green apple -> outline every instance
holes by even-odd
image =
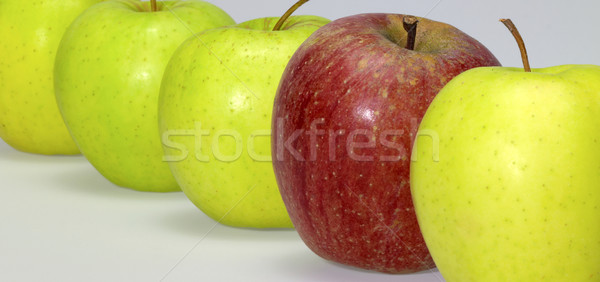
[[[233,27],[214,29],[200,34],[180,47],[171,59],[163,77],[159,105],[159,121],[165,152],[165,156],[177,181],[190,200],[199,208],[215,220],[231,226],[262,228],[293,227],[278,190],[270,159],[270,129],[273,101],[280,78],[289,60],[301,43],[328,20],[314,16],[290,17],[279,31],[273,31],[278,18],[264,18],[252,20]]]
[[[111,0],[92,6],[73,22],[65,34],[57,53],[55,75],[56,99],[67,126],[81,151],[100,173],[117,185],[138,190],[163,192],[180,190],[167,165],[162,160],[163,153],[156,123],[159,91],[162,75],[170,57],[181,43],[197,32],[235,23],[226,13],[214,5],[201,1],[158,2],[158,11],[151,11],[151,3],[132,0]]]
[[[0,55],[0,137],[12,147],[25,152],[44,154],[78,154],[79,150],[69,134],[57,107],[53,87],[53,75],[55,54],[62,36],[70,23],[84,10],[100,0],[54,0],[38,1],[4,0],[0,2]]]
[[[446,85],[431,104],[420,126],[411,167],[411,190],[419,223],[427,245],[438,268],[447,281],[600,281],[600,100],[600,66],[588,65],[564,65],[533,70],[529,73],[520,68],[489,67],[472,69],[458,76]]]

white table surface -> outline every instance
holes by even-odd
[[[410,275],[391,275],[368,272],[331,263],[312,253],[304,244],[294,230],[258,230],[231,228],[218,224],[199,211],[181,192],[163,194],[139,192],[115,186],[104,178],[81,156],[41,156],[18,152],[0,140],[0,281],[371,281],[395,281],[436,282],[443,281],[439,272],[433,271]]]

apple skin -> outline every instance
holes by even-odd
[[[86,8],[100,1],[96,0],[57,0],[35,1],[5,0],[0,2],[0,55],[0,114],[0,137],[13,148],[25,152],[50,155],[59,154],[78,154],[79,152],[68,131],[59,112],[54,95],[53,84],[54,58],[61,38],[70,23]]]
[[[274,103],[272,149],[274,170],[283,199],[295,227],[306,244],[317,254],[326,259],[366,269],[392,273],[406,273],[429,269],[434,266],[419,230],[411,198],[409,183],[410,152],[419,121],[433,98],[448,80],[472,67],[499,65],[495,57],[480,43],[450,25],[420,18],[415,51],[406,49],[406,33],[403,28],[403,15],[387,14],[363,14],[336,20],[313,34],[297,51],[286,68]],[[378,140],[372,148],[361,148],[349,153],[346,139],[364,143],[370,136],[350,137],[353,130],[361,130],[371,133]],[[293,133],[303,129],[305,133],[311,132],[311,126],[328,133],[319,135],[301,134],[294,140]],[[301,158],[280,146],[290,139]],[[337,145],[331,146],[329,136],[339,130],[346,132],[337,137]],[[388,130],[398,130],[395,136],[382,137],[387,141],[380,142],[379,135]],[[373,157],[373,161],[363,161],[358,156]],[[384,160],[385,156],[394,157],[392,161]]]
[[[84,155],[101,174],[117,185],[143,191],[166,192],[180,190],[167,165],[162,160],[162,148],[156,123],[159,91],[164,70],[171,56],[180,44],[196,32],[235,23],[226,13],[214,5],[201,1],[159,2],[159,11],[150,13],[150,2],[124,0],[120,1],[108,1],[92,6],[73,22],[65,34],[58,51],[56,61],[56,98],[67,127]]]
[[[435,131],[439,139],[439,162],[433,161],[431,137],[419,137],[415,144],[415,157],[411,169],[411,185],[417,215],[425,240],[440,271],[447,281],[600,281],[600,161],[600,66],[584,65],[566,65],[533,70],[531,74],[517,68],[478,68],[463,73],[450,82],[433,101],[420,126],[420,130]]]
[[[174,142],[192,152],[180,160],[169,162],[171,170],[187,197],[201,210],[216,221],[230,226],[260,228],[287,228],[292,226],[278,191],[270,159],[270,129],[272,105],[279,81],[287,63],[300,44],[320,27],[330,20],[314,16],[295,16],[287,19],[281,31],[271,31],[279,18],[265,18],[252,20],[235,26],[206,31],[182,45],[170,61],[163,79],[159,104],[159,123],[166,157],[176,157],[182,155],[182,151],[169,146],[168,142]],[[213,148],[218,145],[223,156],[235,156],[236,146],[232,137],[221,137],[218,143],[213,138],[224,130],[238,134],[243,149],[237,157],[225,162]],[[195,136],[176,136],[180,132],[194,129],[200,124]],[[257,136],[250,145],[250,136],[262,132],[261,136]],[[207,136],[200,136],[200,130],[206,130]],[[201,151],[202,156],[198,158],[194,151]],[[201,140],[201,144],[196,144],[196,140]]]

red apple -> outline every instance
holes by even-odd
[[[325,26],[308,38],[291,59],[283,75],[274,103],[272,149],[273,163],[278,185],[293,224],[308,247],[325,259],[366,269],[392,273],[408,273],[435,267],[420,232],[411,198],[409,180],[410,153],[418,125],[432,99],[447,82],[465,70],[481,66],[499,66],[497,59],[479,42],[452,26],[426,19],[394,14],[363,14],[339,19]],[[407,31],[412,29],[410,20],[419,20],[415,39],[407,40]],[[414,41],[414,50],[408,49],[407,41]]]

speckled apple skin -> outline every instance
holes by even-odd
[[[366,269],[392,273],[406,273],[429,269],[434,266],[418,226],[411,198],[409,182],[410,150],[418,124],[429,104],[437,93],[451,78],[472,67],[500,65],[494,56],[481,44],[452,26],[422,18],[419,23],[415,51],[406,49],[406,33],[402,27],[403,15],[385,14],[363,14],[337,20],[319,30],[302,45],[288,64],[275,99],[273,118],[273,163],[279,187],[291,219],[304,242],[317,254],[330,260]],[[310,131],[311,123],[321,119],[318,129],[328,131],[346,130],[332,150],[335,160],[329,156],[329,134],[316,137],[316,158],[310,161],[311,137],[307,134],[300,135],[294,145],[306,161],[298,160],[286,149],[279,159],[276,155],[277,139],[287,140],[294,131],[299,129]],[[355,154],[374,157],[373,161],[357,161],[348,154],[345,140],[353,129],[364,129],[376,136],[386,130],[399,130],[401,134],[385,139],[396,144],[396,148],[385,147],[377,138],[376,147],[355,150]],[[395,161],[381,161],[382,156],[398,156]],[[365,143],[367,136],[355,140]]]
[[[100,1],[96,0],[56,0],[34,1],[6,0],[0,2],[0,137],[7,143],[18,150],[26,152],[51,155],[58,154],[78,154],[79,150],[69,134],[57,107],[53,85],[55,54],[62,36],[70,23],[86,8]]]
[[[448,84],[433,101],[420,126],[420,130],[433,130],[439,135],[439,162],[433,162],[431,137],[419,137],[416,143],[416,158],[411,168],[412,191],[419,223],[434,260],[445,279],[450,282],[493,281],[600,281],[600,66],[565,66],[533,70],[531,74],[517,68],[480,68],[463,73]]]
[[[158,98],[162,76],[169,59],[180,44],[196,32],[235,23],[226,13],[212,4],[200,1],[164,2],[159,3],[160,12],[149,12],[150,3],[132,0],[117,0],[100,3],[85,11],[70,27],[65,34],[57,53],[55,78],[56,94],[59,107],[69,130],[83,154],[100,173],[117,185],[141,191],[164,192],[180,190],[168,167],[168,163],[163,162],[163,152],[157,125]]]
[[[185,43],[172,58],[165,73],[159,103],[159,122],[161,134],[179,130],[194,130],[199,126],[208,136],[198,136],[200,132],[196,130],[196,136],[168,136],[170,140],[184,145],[190,154],[181,161],[170,162],[171,170],[187,197],[201,210],[216,221],[230,226],[260,228],[288,228],[292,226],[278,190],[270,159],[270,132],[272,105],[279,80],[288,61],[300,44],[320,27],[330,21],[323,18],[312,16],[289,17],[281,31],[273,32],[273,27],[279,18],[265,18],[248,21],[235,27],[216,29],[202,33]],[[232,137],[222,137],[216,142],[213,137],[224,131],[238,133],[241,150],[237,158],[226,160],[217,155],[236,156],[236,144]],[[165,145],[165,156],[176,156],[183,153]],[[261,131],[263,136],[255,137],[253,145],[249,143],[250,135]],[[198,157],[195,151],[200,151],[202,156]],[[221,148],[217,152],[213,147]]]

